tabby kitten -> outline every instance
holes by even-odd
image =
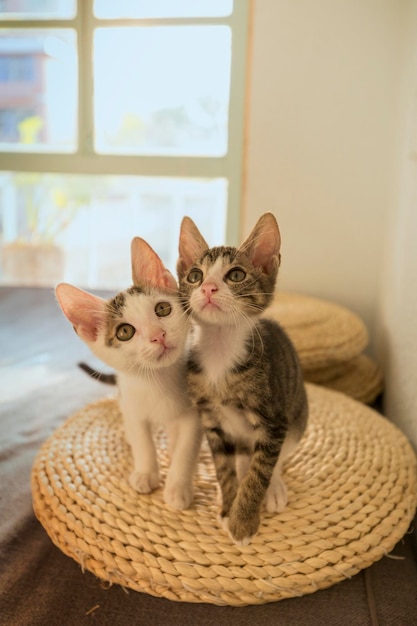
[[[186,311],[191,312],[195,327],[191,337],[187,382],[192,404],[198,410],[211,450],[222,497],[220,519],[234,541],[240,545],[248,544],[259,528],[261,504],[265,501],[267,512],[281,512],[287,504],[286,488],[281,476],[282,463],[299,441],[306,427],[308,408],[301,370],[294,347],[281,327],[276,322],[259,316],[272,300],[280,261],[280,234],[277,222],[271,213],[266,213],[259,220],[249,236],[239,248],[219,246],[210,249],[191,218],[185,217],[181,225],[178,265],[179,286]]]
[[[106,301],[63,282],[56,287],[56,294],[61,308],[79,336],[97,357],[116,370],[120,397],[119,402],[124,421],[126,438],[132,449],[134,469],[129,478],[130,485],[140,493],[148,493],[158,487],[160,481],[157,455],[152,435],[152,426],[161,425],[167,430],[171,460],[164,491],[164,501],[174,509],[185,509],[191,504],[193,493],[193,476],[196,466],[201,440],[201,431],[197,413],[191,409],[189,400],[184,391],[185,379],[185,363],[184,350],[189,324],[179,301],[176,281],[150,246],[143,239],[135,238],[132,242],[132,269],[134,286]]]

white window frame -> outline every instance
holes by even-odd
[[[245,95],[247,68],[247,55],[250,0],[234,0],[232,14],[228,16],[203,18],[123,19],[98,19],[93,14],[93,0],[77,0],[77,16],[73,19],[0,19],[0,27],[24,29],[37,28],[74,28],[77,33],[78,57],[78,97],[79,101],[78,120],[78,150],[72,153],[0,151],[0,171],[111,175],[132,175],[158,177],[225,178],[228,182],[228,193],[226,225],[226,240],[231,245],[238,245],[242,195],[243,171]],[[219,157],[116,155],[98,154],[94,152],[93,123],[93,33],[97,26],[172,26],[176,25],[228,25],[232,31],[231,82],[228,127],[228,150],[226,155]]]

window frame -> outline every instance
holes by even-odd
[[[78,148],[75,152],[65,153],[38,151],[23,152],[11,151],[0,151],[0,171],[104,175],[130,175],[160,177],[202,178],[225,178],[228,182],[228,195],[226,215],[226,240],[231,245],[237,245],[239,241],[240,217],[242,197],[245,101],[250,0],[234,0],[232,13],[228,16],[199,18],[105,19],[95,17],[93,13],[93,0],[77,0],[77,12],[75,18],[51,19],[0,19],[0,27],[24,29],[37,28],[74,28],[77,34],[78,74]],[[228,152],[220,157],[99,154],[94,151],[93,52],[93,34],[95,28],[117,26],[173,26],[178,25],[227,25],[232,31],[231,75],[228,126]]]

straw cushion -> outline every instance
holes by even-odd
[[[264,314],[265,317],[271,317],[279,322],[288,333],[297,350],[303,369],[321,368],[350,360],[360,354],[368,344],[369,337],[365,325],[357,315],[344,307],[328,301],[305,295],[278,292],[274,297],[273,302]]]
[[[328,388],[345,393],[350,396],[359,401],[370,404],[374,402],[383,390],[383,377],[380,367],[372,359],[365,355],[360,355],[346,362],[315,369],[304,369],[304,379],[309,382],[322,385]]]
[[[259,604],[314,592],[351,576],[388,553],[405,533],[414,515],[417,495],[416,457],[408,442],[398,429],[370,408],[342,394],[307,384],[311,415],[307,433],[284,469],[290,502],[282,514],[263,514],[259,532],[250,545],[242,548],[235,546],[217,524],[216,483],[209,450],[203,445],[195,486],[195,499],[191,509],[181,512],[171,510],[163,503],[161,489],[149,495],[139,495],[128,486],[127,477],[131,469],[130,451],[124,439],[121,419],[115,399],[106,399],[87,406],[62,425],[41,447],[31,472],[34,511],[54,543],[65,553],[102,579],[157,596],[180,601],[236,605]],[[163,478],[166,471],[167,459],[164,435],[158,434],[158,442]]]

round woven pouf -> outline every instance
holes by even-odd
[[[284,327],[291,339],[297,351],[303,369],[322,368],[332,366],[338,363],[347,361],[359,355],[367,345],[369,338],[367,330],[363,322],[355,313],[344,307],[322,299],[300,294],[281,292],[277,292],[270,307],[264,312],[263,316],[275,319]]]
[[[415,454],[403,434],[389,422],[370,408],[342,394],[307,384],[310,406],[310,421],[305,437],[284,468],[289,500],[286,510],[279,514],[263,514],[258,534],[247,547],[237,547],[217,525],[216,480],[209,450],[203,446],[195,484],[195,499],[191,508],[181,512],[171,510],[163,502],[161,488],[149,495],[140,495],[131,489],[127,481],[131,466],[130,450],[125,441],[117,400],[106,399],[87,406],[64,423],[41,447],[32,470],[33,505],[36,515],[52,540],[63,552],[100,578],[135,590],[178,601],[239,605],[259,604],[310,593],[330,586],[357,573],[389,552],[406,532],[415,512],[417,496],[417,474]],[[158,443],[163,479],[167,468],[165,439],[161,432]]]
[[[360,355],[348,361],[323,368],[311,369],[304,369],[304,380],[310,382],[322,385],[328,388],[345,393],[355,399],[368,404],[372,404],[383,390],[383,377],[381,369],[376,362],[365,355]]]

